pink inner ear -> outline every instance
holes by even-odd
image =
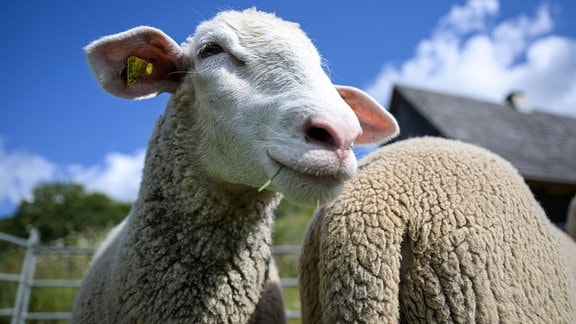
[[[364,92],[356,88],[345,86],[335,86],[340,95],[352,109],[355,113],[360,123],[363,133],[355,142],[357,144],[364,144],[381,143],[394,137],[398,134],[399,130],[397,123],[394,117],[387,111],[373,98]]]
[[[136,48],[130,53],[127,56],[133,55],[144,59],[150,62],[154,65],[153,71],[151,75],[142,77],[142,81],[166,81],[173,82],[178,85],[185,73],[173,73],[178,71],[178,67],[174,59],[169,56],[170,52],[166,50],[166,45],[156,38],[150,38],[150,46]]]
[[[178,88],[188,69],[189,64],[180,46],[160,30],[151,27],[141,26],[118,34],[105,37],[92,43],[85,48],[89,63],[101,86],[110,93],[123,98],[138,98],[147,97],[162,92],[173,92]],[[134,84],[128,85],[126,81],[125,69],[127,60],[131,56],[135,56],[153,64],[153,69],[151,75],[141,75]]]

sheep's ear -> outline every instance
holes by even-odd
[[[399,134],[399,127],[394,117],[374,99],[369,95],[361,90],[353,87],[336,85],[336,88],[340,95],[355,113],[360,123],[363,133],[355,142],[355,144],[366,144],[381,143],[391,139]]]
[[[117,34],[104,37],[89,44],[85,49],[89,64],[101,87],[115,96],[133,99],[153,96],[162,92],[174,92],[179,86],[183,79],[188,68],[189,62],[186,58],[182,49],[176,42],[160,30],[150,27],[142,26]]]

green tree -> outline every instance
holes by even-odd
[[[68,182],[58,182],[54,183],[43,183],[34,188],[32,201],[23,200],[19,205],[13,216],[0,221],[0,231],[26,238],[28,229],[31,226],[39,230],[43,244],[75,233],[79,233],[88,230],[102,230],[120,222],[130,210],[130,204],[116,201],[103,194],[87,192],[81,184]]]

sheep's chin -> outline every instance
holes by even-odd
[[[350,171],[341,173],[336,175],[315,175],[314,172],[308,173],[300,172],[288,166],[279,163],[275,161],[274,163],[276,171],[269,188],[270,189],[281,193],[286,199],[296,203],[312,205],[316,205],[325,203],[334,199],[342,192],[345,181],[349,180],[350,176]],[[352,176],[355,174],[355,169]]]
[[[305,186],[300,183],[294,183],[293,186],[288,186],[280,189],[278,185],[275,185],[278,192],[282,193],[284,198],[292,202],[300,204],[318,206],[335,199],[343,190],[344,186],[344,182],[340,182],[338,185],[328,186],[322,186],[318,185],[312,186]]]

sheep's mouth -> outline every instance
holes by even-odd
[[[270,189],[283,194],[286,199],[299,203],[312,205],[326,202],[333,199],[342,192],[345,182],[350,179],[355,175],[356,169],[355,159],[344,161],[336,159],[331,159],[328,155],[322,156],[314,155],[317,159],[305,157],[303,154],[300,159],[292,159],[293,156],[288,155],[282,159],[282,155],[274,156],[268,152],[269,159],[268,164],[268,172],[271,176],[266,184],[271,186]]]
[[[339,186],[345,181],[351,178],[346,172],[332,172],[324,168],[310,168],[303,165],[290,165],[290,164],[281,162],[274,158],[270,157],[275,170],[280,170],[278,173],[278,177],[289,178],[302,182],[329,187]]]

